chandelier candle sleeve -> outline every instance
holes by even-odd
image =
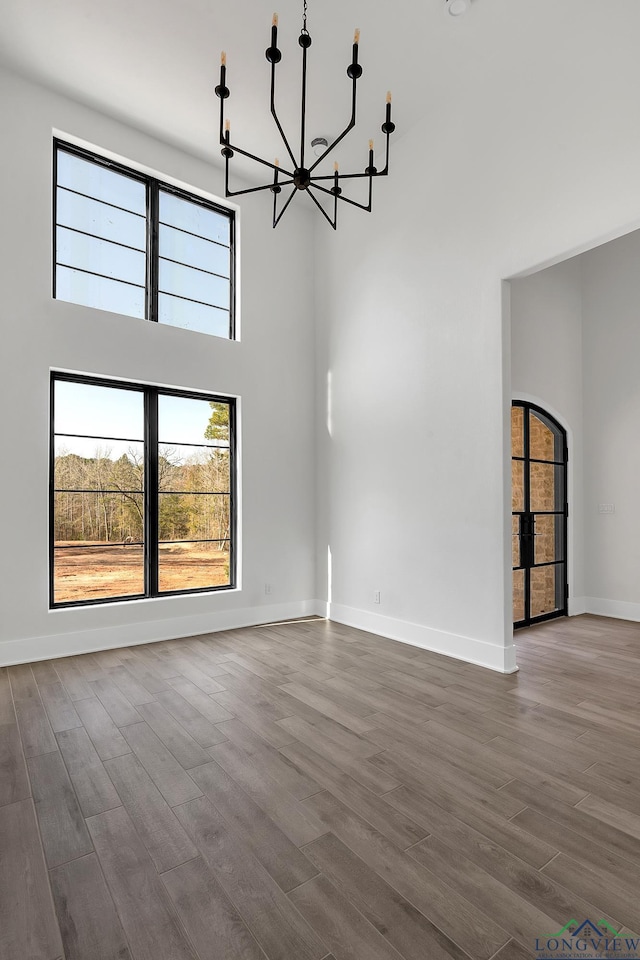
[[[215,92],[218,97],[223,100],[229,97],[229,90],[226,85],[226,52],[222,51],[221,54],[220,79],[219,84],[215,88]]]
[[[369,176],[371,185],[373,176],[377,175],[377,170],[374,164],[374,143],[373,139],[369,139],[369,154],[368,165],[365,170],[365,174]]]
[[[390,91],[388,91],[386,99],[386,114],[385,121],[381,127],[382,132],[387,136],[387,146],[388,144],[388,136],[395,131],[395,125],[391,119],[391,112],[392,96]],[[387,162],[388,160],[388,147],[387,149]]]
[[[276,195],[280,193],[282,188],[279,184],[279,168],[280,166],[278,157],[274,159],[274,172],[273,183],[271,187],[271,191],[274,195],[274,215],[275,213]]]
[[[224,135],[221,134],[221,141],[224,145],[221,153],[226,161],[226,167],[228,170],[228,161],[234,156],[234,152],[230,146],[230,120],[226,119],[224,123]],[[223,103],[223,98],[221,98],[221,99]]]
[[[355,80],[359,79],[362,75],[362,68],[359,64],[358,60],[359,54],[360,29],[356,28],[354,35],[354,39],[352,49],[352,60],[347,69],[347,75],[350,79]]]

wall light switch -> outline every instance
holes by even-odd
[[[379,591],[375,591],[374,594],[374,603],[379,604],[381,603],[381,592]]]
[[[598,505],[598,510],[599,514],[615,514],[615,505],[610,503],[602,503]]]

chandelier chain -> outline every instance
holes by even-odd
[[[307,21],[307,9],[308,5],[307,0],[303,0],[303,22],[302,33],[308,36]]]

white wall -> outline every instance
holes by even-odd
[[[241,211],[242,341],[238,343],[64,303],[51,298],[52,130],[62,131],[165,175],[221,197],[224,189],[220,170],[4,71],[0,75],[0,118],[3,140],[0,186],[0,276],[2,459],[0,502],[4,504],[0,577],[0,664],[187,634],[306,613],[315,589],[315,486],[312,250],[299,239],[309,234],[307,214],[291,208],[275,235],[271,228],[268,199],[251,197]],[[50,367],[241,396],[242,463],[242,589],[234,592],[125,602],[100,606],[49,611],[47,562],[48,388]],[[272,595],[265,597],[264,582],[273,584]]]
[[[640,621],[640,515],[638,511],[640,464],[640,233],[636,232],[598,248],[583,256],[584,421],[585,437],[585,587],[588,611]],[[615,514],[599,514],[598,504],[614,504]]]
[[[583,466],[582,275],[582,257],[576,257],[511,283],[511,378],[513,398],[536,402],[553,415],[567,431],[569,463],[568,472],[568,500],[569,504],[568,551],[569,613],[584,613],[585,605],[584,599]]]
[[[603,3],[548,3],[534,5],[509,3],[508,40],[499,67],[482,63],[483,82],[458,89],[456,100],[446,98],[446,77],[441,91],[428,91],[431,113],[393,145],[391,179],[377,184],[373,219],[348,210],[335,237],[318,225],[319,274],[324,281],[318,297],[318,432],[321,498],[318,509],[318,589],[327,597],[327,554],[332,557],[331,616],[506,671],[514,668],[515,660],[510,618],[509,509],[506,441],[512,387],[503,364],[502,279],[580,251],[640,221],[637,169],[640,162],[640,130],[634,123],[640,67],[631,37],[640,29],[640,8],[626,3],[624,23]],[[331,377],[331,432],[326,428],[326,383]],[[379,588],[383,603],[372,603]]]

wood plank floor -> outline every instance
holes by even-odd
[[[517,634],[519,674],[505,676],[323,620],[257,627],[0,669],[0,960],[521,960],[534,955],[535,940],[555,933],[571,919],[602,921],[632,936],[640,924],[640,624],[587,616],[551,622]]]

